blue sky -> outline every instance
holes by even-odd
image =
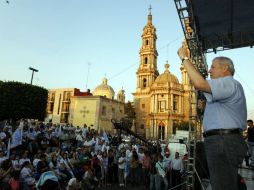
[[[35,74],[33,83],[46,88],[53,88],[76,87],[84,91],[86,87],[92,90],[101,83],[102,78],[106,76],[109,80],[108,84],[113,87],[116,93],[123,87],[126,92],[127,100],[133,100],[132,94],[136,87],[136,73],[139,62],[139,50],[141,46],[141,36],[143,28],[147,22],[148,6],[152,6],[153,23],[157,30],[158,69],[161,74],[164,70],[164,65],[167,59],[170,65],[170,70],[181,82],[180,67],[180,61],[176,53],[183,40],[183,33],[173,0],[42,0],[9,0],[10,4],[5,3],[5,0],[0,0],[0,80],[9,81],[17,81],[29,83],[31,78],[31,72],[28,68],[32,66],[40,71]],[[235,78],[241,82],[246,93],[249,118],[254,119],[254,88],[253,84],[254,58],[254,49],[248,47],[238,49],[206,54],[209,67],[213,58],[220,55],[228,56],[234,61],[236,70]]]

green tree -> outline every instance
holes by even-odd
[[[136,118],[136,114],[133,106],[131,102],[129,100],[126,104],[125,102],[124,110],[126,115],[125,118],[122,118],[121,121],[125,123],[125,125],[129,128],[131,128],[133,120]]]
[[[136,118],[136,115],[135,110],[131,102],[129,100],[125,105],[124,109],[125,109],[126,118],[128,118],[132,120]]]
[[[0,81],[0,120],[7,119],[13,119],[15,120],[23,118],[30,118],[35,119],[44,120],[46,114],[46,110],[48,93],[47,89],[41,87],[23,83],[17,82],[12,82],[10,81],[6,82]]]
[[[187,121],[181,121],[180,123],[176,123],[175,125],[178,130],[183,130],[188,131],[189,129],[189,122]],[[193,126],[192,129],[193,131]]]

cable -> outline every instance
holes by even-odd
[[[120,75],[128,70],[134,66],[137,66],[135,65],[139,63],[140,62],[136,62],[136,63],[129,66],[125,68],[119,72],[108,79],[109,80],[110,80]],[[164,45],[157,50],[158,51],[159,51],[167,47],[171,44],[178,40],[178,39],[182,37],[182,36],[183,35],[179,36],[173,40],[169,42],[165,45]]]
[[[236,74],[239,78],[248,88],[252,93],[254,96],[254,91],[242,78],[241,76],[240,78],[240,75],[236,73]]]

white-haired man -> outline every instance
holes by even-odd
[[[237,183],[238,165],[242,163],[242,161],[247,151],[247,147],[242,135],[242,131],[246,129],[246,125],[247,113],[245,96],[242,85],[237,81],[233,77],[235,70],[232,60],[226,57],[217,57],[213,59],[209,72],[211,80],[205,80],[203,77],[195,68],[188,57],[188,52],[186,47],[182,47],[178,50],[178,54],[184,66],[195,89],[203,91],[206,98],[206,105],[203,122],[205,148],[212,188],[216,190],[223,190],[227,189],[234,190],[238,190]]]

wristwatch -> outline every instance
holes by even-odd
[[[188,57],[184,57],[183,59],[182,57],[182,64],[185,60],[189,60],[189,58]]]

